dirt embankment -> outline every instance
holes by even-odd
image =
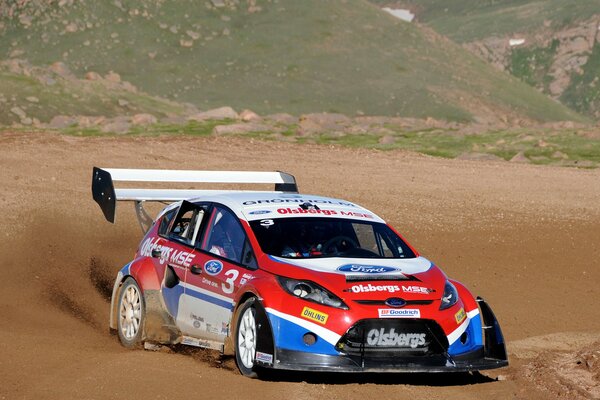
[[[0,248],[3,277],[0,281],[0,398],[190,398],[282,398],[362,398],[372,396],[387,398],[476,399],[484,398],[563,399],[599,398],[600,312],[596,306],[600,297],[597,241],[600,236],[600,171],[438,159],[401,152],[383,152],[222,138],[77,138],[53,135],[16,133],[0,135],[0,204],[3,214]],[[399,229],[422,253],[490,302],[504,329],[512,366],[480,375],[335,375],[289,374],[268,382],[241,378],[230,361],[200,350],[178,349],[159,352],[127,351],[107,332],[108,300],[114,274],[131,256],[141,236],[132,207],[119,205],[116,225],[107,224],[90,195],[91,166],[112,167],[204,169],[284,170],[296,175],[302,192],[344,197],[373,209]]]

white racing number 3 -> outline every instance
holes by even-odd
[[[227,278],[223,284],[222,282],[222,288],[223,292],[229,294],[233,293],[234,289],[234,283],[237,278],[239,275],[239,271],[233,269],[225,272],[224,275],[228,277]]]

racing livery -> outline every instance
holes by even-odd
[[[140,170],[93,168],[92,195],[110,222],[115,222],[116,200],[133,201],[144,235],[134,258],[117,273],[112,295],[110,324],[124,346],[136,347],[143,343],[182,344],[216,349],[234,355],[241,373],[252,378],[269,368],[295,370],[361,372],[438,372],[482,370],[506,366],[508,362],[500,327],[490,307],[483,299],[474,297],[464,285],[447,277],[437,266],[422,256],[376,214],[349,201],[319,196],[299,194],[294,176],[281,172]],[[258,184],[275,184],[275,191],[160,189],[114,189],[117,181]],[[169,203],[153,221],[142,205],[149,200]]]

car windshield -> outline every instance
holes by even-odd
[[[355,258],[414,258],[415,254],[406,243],[384,223],[366,222],[351,219],[308,217],[294,218],[266,219],[251,221],[250,224],[263,252],[270,255],[288,258],[348,257]]]

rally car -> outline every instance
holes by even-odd
[[[422,256],[397,232],[374,213],[349,201],[299,193],[294,176],[280,172],[133,170],[93,168],[92,195],[110,222],[115,222],[116,200],[133,201],[144,236],[133,259],[118,271],[112,294],[110,325],[125,347],[137,347],[143,344],[183,344],[215,349],[233,355],[242,374],[251,377],[270,369],[355,372],[439,372],[483,370],[506,366],[508,361],[501,329],[491,309],[483,299],[474,297],[464,285],[447,277],[437,266]],[[184,183],[275,184],[275,191],[114,188],[116,181]],[[153,221],[143,208],[146,201],[160,201],[168,204]]]

